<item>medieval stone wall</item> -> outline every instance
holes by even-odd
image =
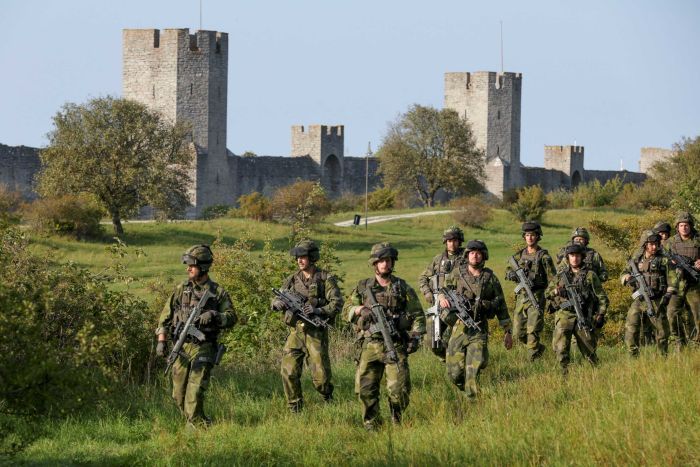
[[[648,173],[654,164],[658,162],[663,162],[675,155],[675,151],[669,149],[650,147],[642,147],[640,152],[639,171],[643,173]]]
[[[34,179],[40,168],[39,148],[23,146],[12,147],[0,144],[0,184],[11,191],[17,191],[21,193],[22,197],[28,200],[35,199],[37,196],[33,189]]]

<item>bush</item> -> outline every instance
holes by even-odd
[[[574,191],[573,196],[573,201],[574,207],[595,207],[612,206],[616,198],[623,188],[623,182],[617,175],[613,178],[602,184],[597,180],[579,185]]]
[[[252,193],[239,197],[238,200],[239,207],[235,212],[235,214],[241,217],[251,219],[258,221],[272,220],[271,202],[259,192],[252,192]]]
[[[475,196],[473,197],[458,198],[452,201],[451,205],[456,210],[452,215],[456,222],[466,226],[479,228],[492,219],[493,215],[492,210],[492,206],[487,203],[481,197]]]
[[[372,211],[377,211],[393,209],[395,207],[397,198],[397,192],[389,188],[380,188],[370,193],[368,200],[368,209]]]
[[[327,198],[324,190],[319,183],[310,181],[299,181],[293,184],[283,187],[277,190],[273,197],[271,202],[273,219],[280,222],[294,224],[295,229],[302,229],[319,222],[324,216],[330,212],[330,203]]]
[[[631,183],[624,184],[623,188],[614,201],[614,205],[621,208],[641,210],[654,209],[667,209],[671,207],[672,198],[673,194],[665,189],[652,179],[648,179],[643,184],[639,185]]]
[[[0,185],[0,226],[4,226],[12,224],[17,224],[21,220],[20,209],[22,202],[21,194],[16,191],[12,191],[3,185]]]
[[[345,192],[341,196],[330,201],[331,205],[330,208],[332,213],[345,212],[356,212],[364,209],[365,198],[364,195],[358,195],[353,193]]]
[[[226,217],[229,212],[232,208],[231,206],[224,204],[217,204],[208,206],[203,209],[197,219],[204,220],[211,220],[219,218]]]
[[[539,221],[547,210],[546,205],[547,204],[545,195],[542,188],[538,185],[521,188],[517,191],[518,195],[517,201],[509,206],[509,211],[514,214],[519,221],[534,220]]]
[[[563,189],[558,189],[547,193],[546,197],[548,206],[551,209],[567,209],[573,207],[573,194],[571,191]]]
[[[46,234],[55,234],[71,236],[77,239],[98,238],[103,235],[103,230],[100,224],[100,220],[104,216],[105,212],[95,200],[94,198],[88,195],[65,195],[61,196],[39,199],[23,207],[24,215],[33,230]]]

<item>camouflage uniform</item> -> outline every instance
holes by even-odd
[[[668,298],[677,291],[677,276],[673,268],[669,266],[669,260],[658,251],[652,256],[647,258],[645,253],[635,254],[632,258],[643,277],[651,293],[651,299],[654,306],[655,318],[650,318],[647,313],[645,301],[641,296],[633,301],[628,312],[625,325],[625,343],[631,355],[636,357],[639,353],[640,334],[644,328],[654,328],[654,335],[659,351],[666,355],[668,347],[669,325],[666,313],[667,298],[663,298],[666,293]],[[659,242],[659,237],[651,231],[645,231],[640,242],[640,248],[643,252],[647,242]],[[623,285],[635,285],[635,280],[630,281],[632,270],[628,263],[620,278]]]
[[[192,309],[207,290],[211,291],[215,298],[209,298],[202,311],[215,311],[215,318],[207,325],[197,325],[198,329],[205,334],[205,340],[201,343],[194,337],[188,338],[181,351],[188,357],[180,356],[172,366],[173,397],[177,405],[186,417],[188,422],[194,424],[209,423],[203,409],[204,395],[208,387],[218,348],[217,338],[221,330],[232,327],[237,320],[229,294],[220,286],[209,279],[201,284],[191,281],[186,281],[178,285],[167,301],[160,315],[156,334],[171,334],[174,341],[178,338],[173,334],[179,323],[185,323]]]
[[[446,250],[434,257],[430,263],[419,277],[418,281],[420,290],[430,305],[437,306],[434,302],[434,295],[438,293],[439,288],[447,286],[453,288],[456,282],[453,276],[453,272],[464,251],[461,247],[452,253]],[[448,342],[450,337],[450,328],[443,322],[441,322],[441,329],[440,341],[443,344],[435,347],[431,346],[431,350],[441,361],[445,362],[446,350],[446,342]],[[452,226],[443,232],[443,244],[449,239],[455,238],[463,242],[464,238],[462,230],[455,226]],[[431,343],[434,341],[433,336],[434,331],[433,318],[428,316],[426,326],[428,337]],[[432,289],[432,278],[437,275],[437,290]]]
[[[477,310],[477,315],[472,317],[482,331],[466,327],[462,321],[458,319],[455,310],[445,309],[441,310],[441,318],[451,326],[451,336],[448,344],[447,355],[447,366],[448,374],[453,383],[469,397],[474,398],[478,393],[478,379],[480,371],[486,368],[488,363],[488,319],[497,317],[500,325],[506,333],[511,331],[511,322],[507,309],[502,289],[499,281],[491,269],[484,267],[484,262],[480,263],[480,275],[472,275],[469,271],[468,261],[464,261],[458,264],[456,292],[472,302],[479,298],[480,305]],[[486,251],[484,261],[488,258],[488,253],[482,241],[470,241],[466,250],[475,249]]]
[[[355,391],[361,401],[363,422],[366,428],[372,429],[381,423],[379,402],[381,377],[386,371],[386,384],[390,409],[393,421],[399,422],[402,413],[408,405],[411,386],[408,359],[408,353],[416,348],[409,345],[425,333],[425,317],[416,293],[403,279],[390,275],[387,279],[391,282],[385,287],[381,286],[375,277],[360,280],[346,302],[343,311],[346,320],[352,323],[357,334],[356,347],[356,364]],[[398,363],[387,363],[385,354],[387,350],[380,332],[371,321],[357,315],[356,311],[372,307],[371,294],[384,311],[387,319],[392,321],[399,334],[391,337],[398,355]],[[382,248],[393,250],[392,257],[396,258],[398,253],[391,245],[385,243],[373,246],[373,253]],[[387,256],[375,256],[370,262],[380,259]]]
[[[303,321],[294,319],[292,313],[285,313],[285,323],[291,328],[284,347],[281,368],[284,390],[289,408],[295,412],[303,408],[303,398],[300,378],[305,359],[311,373],[313,385],[326,401],[332,400],[333,389],[329,350],[328,330],[324,328],[316,328]],[[335,277],[322,270],[316,270],[310,278],[306,279],[301,271],[289,276],[282,286],[283,290],[292,290],[308,300],[323,319],[328,319],[332,322],[337,314],[342,308],[344,302]]]
[[[557,293],[564,286],[560,274],[567,274],[570,281],[577,290],[582,301],[583,312],[592,324],[597,322],[597,327],[601,327],[608,304],[608,298],[597,275],[583,265],[577,273],[573,272],[568,264],[559,270],[557,279],[550,283],[545,293],[546,298],[557,307],[553,340],[553,348],[564,374],[570,362],[571,335],[575,335],[577,344],[584,357],[588,359],[591,364],[596,364],[598,360],[596,355],[597,337],[597,329],[590,331],[578,329],[577,318],[573,308],[567,309],[560,308],[567,299]],[[579,255],[583,253],[582,249],[578,249]],[[571,245],[570,249],[577,245]]]
[[[527,299],[527,292],[523,289],[517,294],[513,318],[514,334],[518,341],[527,346],[530,359],[534,360],[541,356],[546,347],[540,341],[540,335],[544,328],[544,292],[549,282],[554,278],[556,271],[553,261],[547,250],[538,246],[534,254],[529,254],[526,248],[515,254],[514,258],[523,269],[532,283],[532,291],[536,298],[540,308],[539,312]],[[509,263],[506,268],[506,278],[517,282],[517,278]],[[530,228],[541,235],[541,229],[538,224],[534,223],[530,227],[526,227],[529,223],[525,223],[522,228]]]
[[[582,227],[578,227],[572,232],[571,239],[565,246],[561,248],[557,255],[557,267],[560,267],[566,264],[565,251],[567,247],[573,244],[573,239],[577,237],[581,237],[586,239],[586,244],[581,246],[584,246],[583,263],[587,269],[595,272],[601,282],[606,282],[609,278],[606,267],[601,255],[594,249],[588,247],[588,243],[590,240],[590,235],[586,229]]]
[[[696,343],[700,343],[698,328],[700,321],[700,284],[688,276],[685,272],[681,271],[679,281],[679,293],[671,298],[667,310],[671,334],[670,340],[678,347],[686,343],[687,338],[693,338]],[[695,229],[693,217],[688,213],[681,213],[676,220],[676,228],[681,221],[691,224],[690,238],[685,240],[677,233],[666,241],[664,247],[675,253],[689,258],[694,262],[700,258],[700,236]],[[685,318],[686,306],[690,311],[690,319]]]

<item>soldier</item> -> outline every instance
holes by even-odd
[[[584,247],[578,243],[574,243],[566,248],[566,264],[558,272],[557,278],[549,284],[545,294],[547,298],[556,305],[555,326],[553,338],[553,348],[565,376],[570,360],[570,351],[572,335],[576,335],[576,342],[582,354],[592,365],[596,365],[598,361],[596,353],[597,337],[597,330],[603,327],[608,303],[608,298],[597,275],[583,263]],[[574,299],[567,290],[564,283],[564,274],[581,300],[581,309],[583,317],[587,322],[579,322],[572,303]]]
[[[698,333],[698,328],[700,321],[700,284],[691,277],[687,272],[683,271],[680,276],[679,285],[679,293],[671,298],[668,307],[668,319],[670,324],[671,340],[678,349],[686,343],[687,331],[683,314],[685,305],[690,309],[694,323],[694,329],[689,337],[694,337],[697,344],[700,340]],[[691,266],[696,270],[700,270],[700,236],[695,229],[693,216],[688,212],[680,212],[675,221],[676,234],[667,240],[664,246],[671,252],[685,257],[691,262]]]
[[[513,256],[532,283],[532,291],[538,302],[539,309],[528,300],[526,290],[520,290],[516,297],[516,302],[513,321],[515,336],[521,343],[526,344],[530,360],[533,361],[540,357],[546,348],[540,341],[540,335],[544,327],[544,292],[549,282],[554,278],[556,271],[552,259],[547,250],[540,247],[539,242],[542,237],[542,230],[539,222],[527,221],[521,227],[522,234],[527,246]],[[508,263],[506,270],[506,280],[518,281],[516,273]]]
[[[671,232],[671,225],[665,222],[661,221],[655,224],[653,228],[653,232],[659,235],[661,244],[665,243],[668,238],[670,238]]]
[[[416,293],[405,281],[392,274],[399,253],[390,243],[381,243],[372,246],[369,263],[374,269],[374,276],[359,281],[346,303],[343,312],[347,320],[353,324],[358,336],[356,343],[357,348],[355,390],[361,402],[363,423],[366,429],[373,430],[381,423],[379,402],[380,384],[383,375],[386,371],[386,382],[392,423],[400,424],[402,413],[408,405],[411,387],[408,360],[408,354],[415,352],[425,331],[425,317]],[[382,337],[381,329],[376,322],[373,306],[382,309],[388,323],[397,331],[390,336],[397,355],[397,361],[391,363],[387,355],[389,351]]]
[[[167,334],[171,335],[174,341],[180,336],[174,335],[179,325],[184,324],[192,309],[207,290],[215,296],[207,300],[196,326],[204,335],[205,339],[201,341],[190,335],[182,348],[182,354],[172,365],[173,398],[187,420],[187,427],[208,426],[212,421],[205,415],[203,405],[205,392],[208,386],[212,369],[225,348],[217,342],[221,330],[232,327],[237,320],[229,295],[223,288],[209,278],[208,272],[213,262],[213,253],[208,245],[195,245],[188,249],[182,257],[182,262],[187,265],[188,280],[178,285],[166,303],[161,313],[156,332],[158,342],[155,353],[162,358],[167,354],[166,346]]]
[[[445,250],[436,256],[419,277],[419,287],[427,302],[431,305],[435,305],[434,298],[441,287],[454,286],[454,281],[452,273],[456,263],[460,258],[464,250],[462,246],[464,239],[463,231],[458,226],[451,226],[444,231],[442,236]],[[445,363],[446,349],[446,343],[449,339],[449,327],[440,320],[440,336],[434,336],[435,329],[434,322],[435,317],[428,317],[427,323],[428,337],[432,343],[431,350],[441,361]]]
[[[601,282],[606,282],[609,278],[604,262],[600,254],[595,250],[589,247],[590,235],[586,228],[582,227],[578,227],[572,232],[570,241],[566,246],[562,247],[557,255],[557,265],[559,266],[564,263],[566,248],[570,245],[575,243],[584,246],[584,251],[583,262],[587,269],[595,272]]]
[[[631,258],[637,266],[638,271],[642,274],[649,291],[655,317],[651,318],[648,314],[646,307],[645,299],[641,296],[634,300],[628,312],[625,327],[625,343],[631,355],[635,357],[639,355],[640,333],[645,327],[656,329],[654,334],[659,351],[665,355],[668,348],[669,325],[666,314],[666,307],[672,295],[677,292],[678,281],[674,268],[670,266],[667,258],[660,254],[660,236],[652,231],[646,230],[641,235],[639,248],[643,253],[635,255]],[[632,269],[628,264],[620,278],[623,285],[628,285],[639,290],[639,286],[632,276]]]
[[[286,310],[285,304],[276,297],[272,302],[272,309],[285,312],[282,319],[291,328],[283,350],[281,370],[285,395],[290,411],[296,413],[303,409],[303,397],[300,379],[305,359],[310,370],[314,387],[322,395],[324,402],[332,402],[334,386],[331,381],[331,369],[329,353],[329,340],[327,328],[317,328],[297,318],[291,310]],[[315,264],[320,258],[319,247],[311,240],[303,240],[290,250],[290,255],[295,257],[299,271],[287,278],[282,286],[283,290],[293,291],[304,298],[306,302],[303,312],[308,315],[315,315],[332,322],[337,314],[342,308],[344,301],[334,276],[323,270],[317,268]]]
[[[491,269],[485,267],[485,263],[488,258],[488,250],[484,242],[477,240],[470,240],[466,248],[466,261],[458,264],[456,292],[472,303],[474,313],[471,317],[480,329],[465,326],[464,322],[458,319],[454,306],[443,294],[439,296],[441,308],[441,318],[452,327],[447,352],[447,367],[449,376],[455,385],[467,395],[472,401],[478,394],[478,378],[480,371],[488,365],[488,324],[487,319],[497,317],[505,333],[504,345],[507,350],[512,349],[513,341],[511,331],[511,322],[500,283]]]

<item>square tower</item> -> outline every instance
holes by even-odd
[[[214,31],[198,31],[191,35],[188,29],[124,29],[123,34],[123,97],[138,101],[159,112],[172,122],[185,122],[191,125],[191,137],[197,153],[192,202],[198,209],[206,205],[229,202],[224,174],[228,173],[226,142],[228,47],[228,34]]]
[[[544,146],[544,165],[545,169],[560,171],[564,173],[570,177],[571,188],[575,187],[584,180],[584,146],[577,146],[568,145],[564,146]]]
[[[331,196],[340,195],[343,173],[344,149],[344,125],[331,126],[321,125],[310,125],[306,128],[300,124],[291,127],[292,135],[292,157],[309,157],[321,168],[321,182]]]

